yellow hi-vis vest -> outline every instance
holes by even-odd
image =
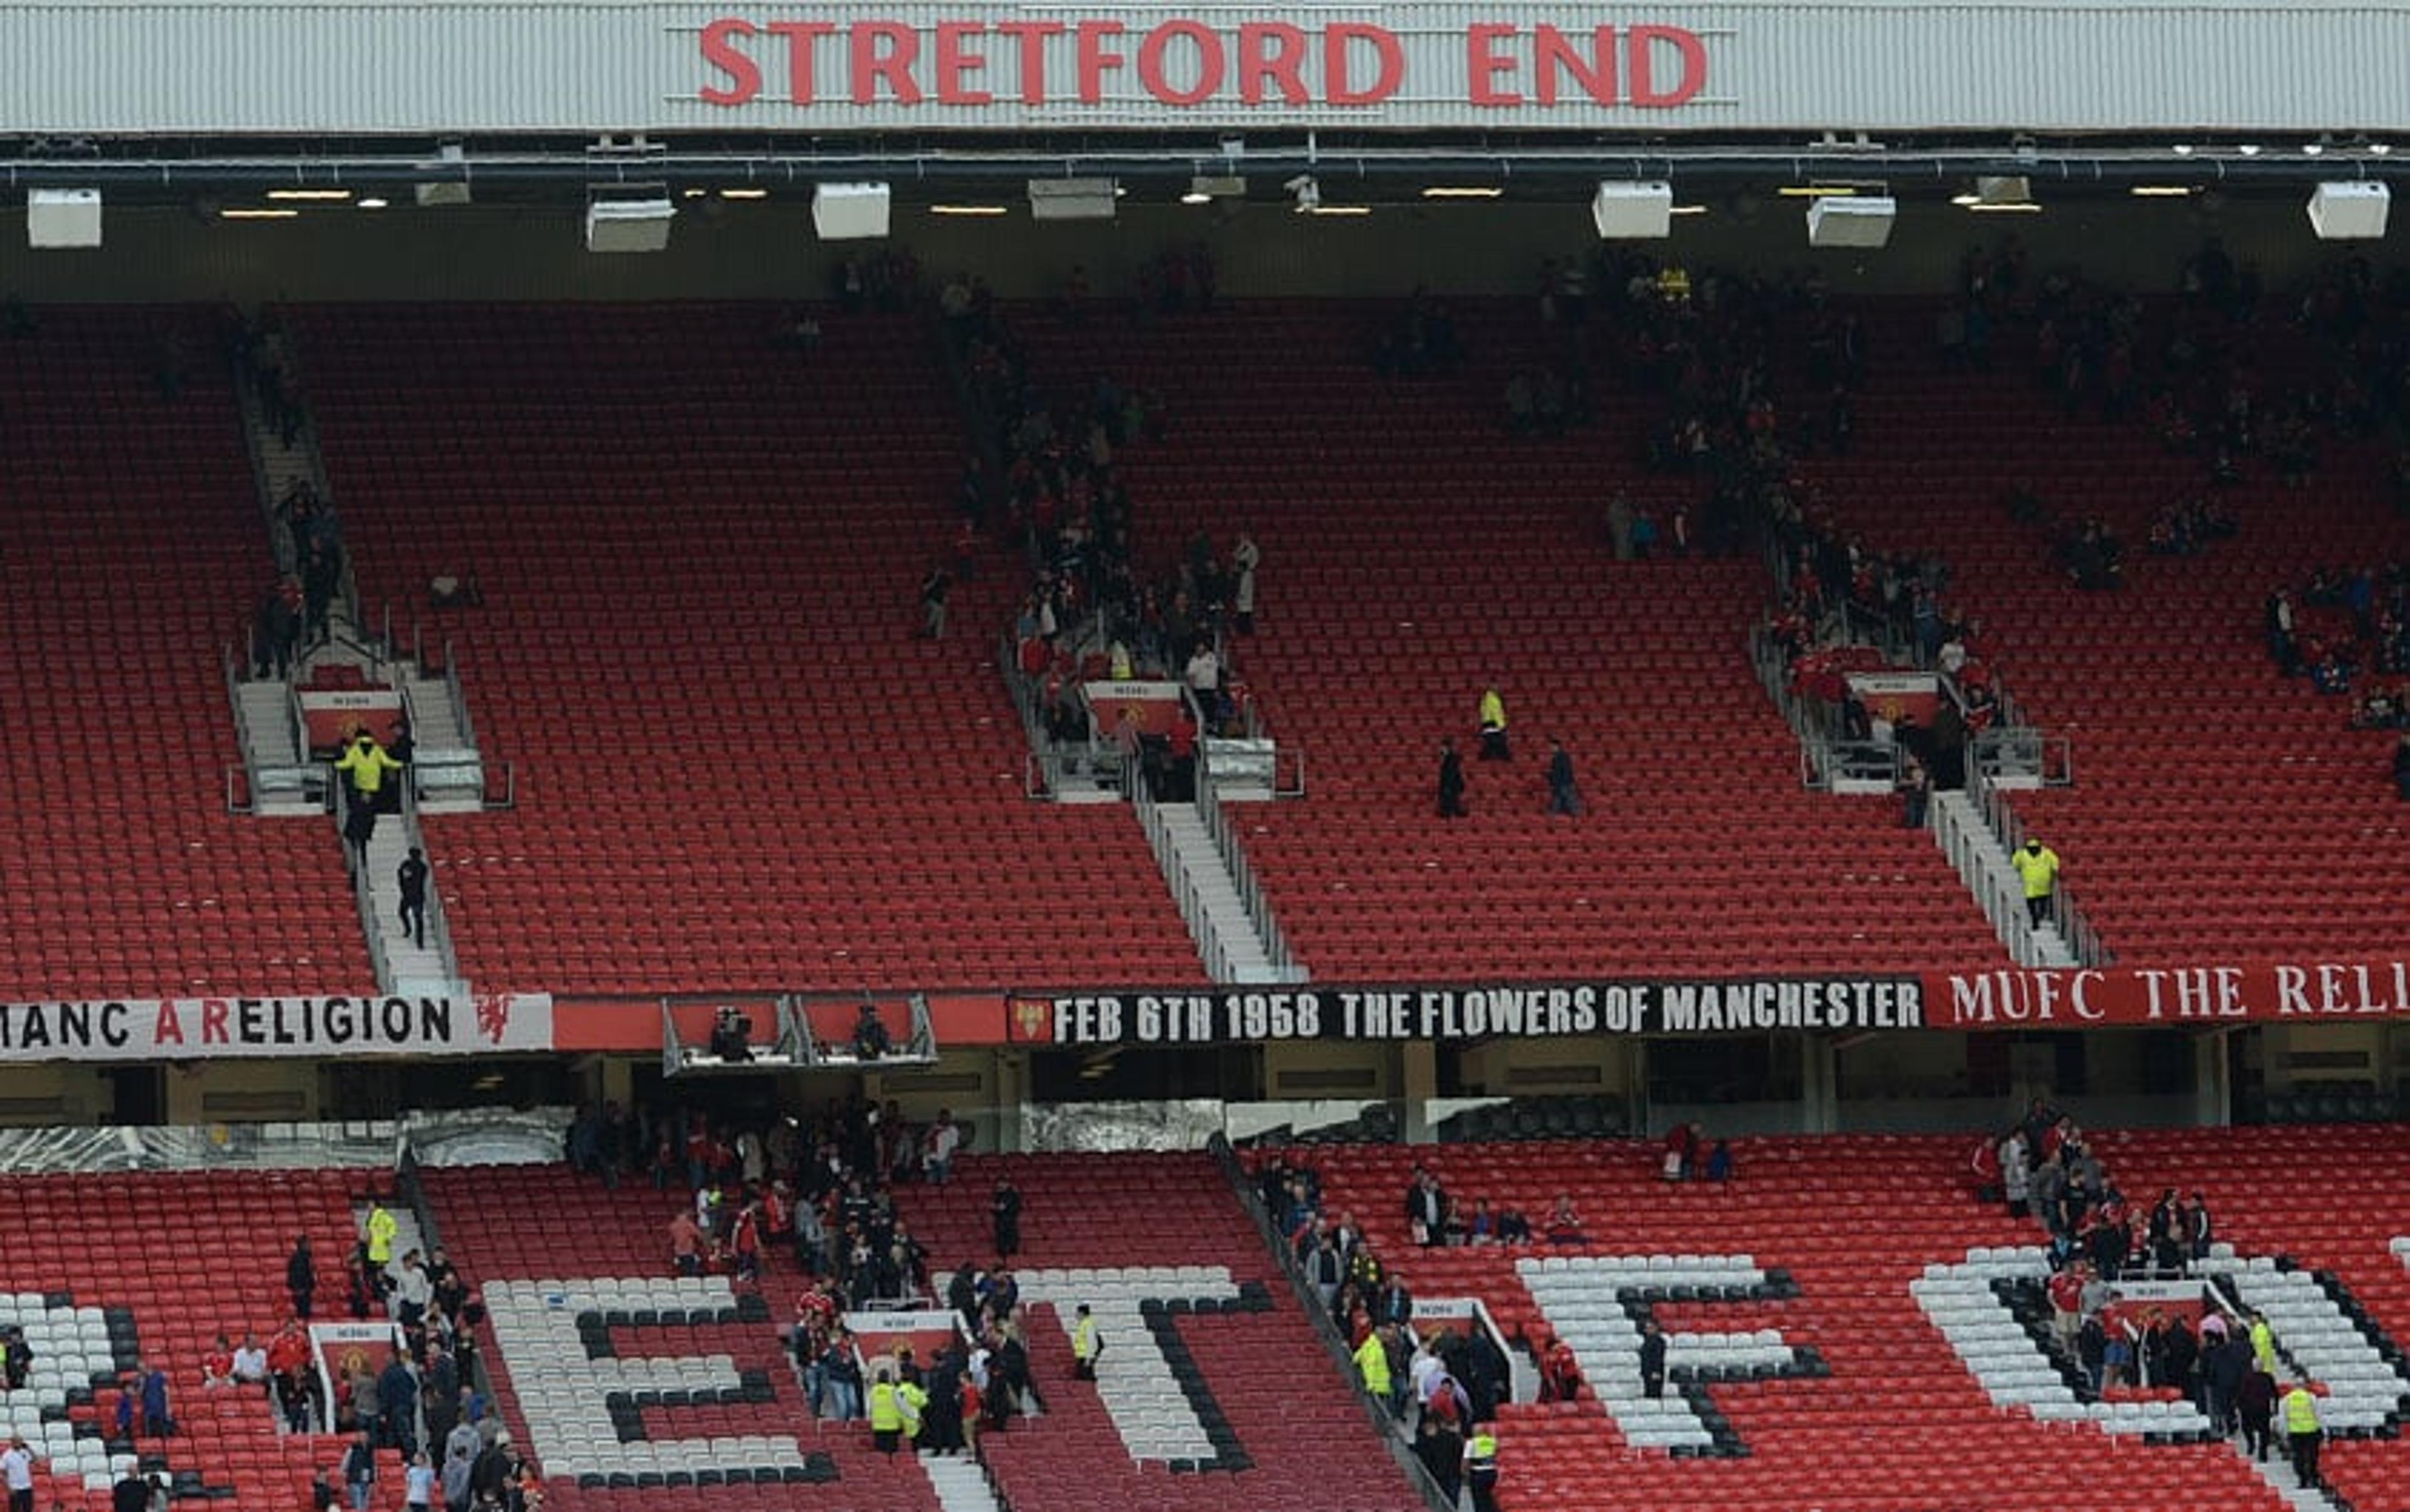
[[[1497,1473],[1497,1442],[1493,1434],[1476,1432],[1467,1444],[1466,1466],[1469,1475],[1475,1477],[1486,1476],[1494,1477]]]
[[[2296,1385],[2282,1400],[2286,1430],[2288,1434],[2306,1434],[2319,1432],[2320,1427],[2316,1397],[2304,1386]]]
[[[881,1380],[872,1388],[869,1396],[869,1419],[874,1432],[901,1432],[904,1418],[897,1388],[893,1382]]]
[[[1075,1333],[1073,1344],[1075,1359],[1094,1363],[1099,1352],[1097,1326],[1093,1316],[1080,1319]]]
[[[1353,1353],[1365,1388],[1375,1395],[1386,1398],[1392,1389],[1392,1377],[1385,1345],[1377,1334],[1372,1334]]]

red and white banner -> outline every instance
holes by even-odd
[[[553,1003],[549,995],[482,994],[467,997],[385,996],[0,1002],[0,1064],[53,1061],[170,1061],[364,1054],[414,1056],[547,1052],[553,1048]]]
[[[1924,979],[1924,1022],[1929,1028],[1971,1029],[2047,1025],[2070,1028],[2258,1022],[2325,1023],[2376,1018],[2410,1018],[2410,959],[2357,962],[2306,961],[2192,967],[1927,973]]]
[[[1098,680],[1084,683],[1082,688],[1099,735],[1109,737],[1118,729],[1124,711],[1133,712],[1141,734],[1163,736],[1170,731],[1181,705],[1182,684],[1170,681],[1125,681]]]
[[[388,740],[394,722],[403,717],[401,694],[395,689],[347,689],[343,690],[303,690],[298,695],[309,748],[313,754],[329,754],[346,743],[363,728],[382,741]]]
[[[1919,725],[1931,728],[1938,710],[1940,695],[1938,680],[1933,673],[1854,672],[1847,674],[1847,684],[1874,720],[1895,726],[1906,717]]]

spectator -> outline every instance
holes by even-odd
[[[991,1202],[994,1247],[1000,1259],[1008,1259],[1021,1250],[1021,1228],[1022,1199],[1017,1189],[1009,1179],[1000,1179],[994,1184]]]
[[[2051,1306],[2053,1335],[2062,1349],[2071,1349],[2083,1318],[2083,1298],[2086,1268],[2079,1261],[2059,1269],[2052,1274],[2044,1288]]]
[[[1927,821],[1933,786],[1930,771],[1912,750],[1902,748],[1895,787],[1902,799],[1902,827],[1923,829]]]
[[[1241,636],[1254,634],[1256,594],[1256,573],[1260,560],[1260,549],[1248,533],[1241,532],[1231,553],[1231,567],[1236,575],[1236,585],[1232,595],[1233,627]]]
[[[1479,759],[1485,761],[1505,761],[1511,759],[1507,730],[1507,721],[1503,698],[1496,686],[1486,689],[1479,700],[1477,718],[1480,739]]]
[[[2126,1325],[2112,1319],[2103,1321],[2107,1338],[2102,1353],[2102,1387],[2103,1390],[2134,1385],[2136,1358],[2134,1347]]]
[[[2410,803],[2410,733],[2405,733],[2399,739],[2393,752],[2391,765],[2398,799]]]
[[[1444,1243],[1448,1204],[1445,1189],[1433,1174],[1418,1166],[1412,1175],[1405,1198],[1405,1214],[1411,1237],[1416,1243],[1428,1247],[1436,1247]]]
[[[110,1512],[147,1512],[151,1505],[151,1483],[138,1463],[127,1466],[120,1479],[111,1489]],[[312,1505],[322,1512],[334,1506],[333,1491],[323,1470],[317,1473],[312,1494]]]
[[[934,1185],[944,1185],[950,1182],[952,1160],[963,1141],[963,1130],[953,1120],[950,1109],[941,1107],[924,1140],[923,1169],[924,1179]]]
[[[1706,1163],[1706,1178],[1709,1183],[1720,1184],[1728,1182],[1735,1172],[1735,1159],[1729,1141],[1720,1138],[1711,1148]]]
[[[1465,817],[1466,812],[1463,800],[1467,786],[1460,757],[1451,738],[1443,742],[1438,782],[1438,814],[1443,820]]]
[[[1652,1400],[1662,1399],[1667,1376],[1667,1342],[1657,1320],[1652,1316],[1645,1321],[1639,1353],[1639,1364],[1644,1397]]]
[[[1703,1132],[1701,1126],[1695,1123],[1680,1123],[1670,1128],[1664,1140],[1662,1170],[1663,1179],[1669,1181],[1688,1181],[1693,1176]]]
[[[168,1380],[164,1369],[155,1363],[146,1365],[138,1364],[142,1412],[146,1434],[158,1437],[173,1437],[177,1432],[177,1426],[170,1411]]]
[[[2021,880],[2031,925],[2038,928],[2050,920],[2054,894],[2061,869],[2060,858],[2038,837],[2029,837],[2025,845],[2011,854],[2011,862]]]
[[[2272,1444],[2272,1423],[2278,1396],[2272,1374],[2258,1359],[2249,1359],[2235,1398],[2236,1414],[2244,1440],[2244,1448],[2258,1463],[2267,1463]]]
[[[1615,560],[1619,562],[1630,562],[1635,559],[1634,535],[1635,517],[1633,506],[1626,493],[1619,491],[1610,502],[1605,514],[1609,539]]]
[[[418,948],[425,949],[427,886],[429,869],[421,848],[412,846],[397,869],[397,880],[399,896],[399,918],[405,935]],[[305,1305],[301,1310],[303,1317],[309,1315]]]
[[[932,569],[922,582],[920,595],[923,612],[923,633],[931,640],[943,639],[947,621],[948,603],[953,580],[951,573],[942,566]]]
[[[233,1386],[233,1353],[226,1336],[221,1332],[216,1338],[211,1348],[204,1354],[201,1364],[201,1384],[206,1390]]]
[[[1551,740],[1547,778],[1549,788],[1548,814],[1578,817],[1582,811],[1582,798],[1576,785],[1572,759],[1559,741]]]
[[[441,1479],[427,1452],[421,1450],[407,1455],[407,1464],[404,1476],[404,1512],[433,1512]]]
[[[258,1387],[268,1381],[268,1353],[250,1333],[243,1333],[243,1347],[234,1351],[234,1382],[244,1387]]]
[[[295,1316],[306,1321],[312,1317],[316,1282],[314,1263],[308,1235],[298,1235],[287,1261],[286,1282]]]
[[[1219,703],[1222,676],[1221,660],[1209,641],[1200,639],[1186,661],[1184,671],[1184,678],[1198,708],[1209,720],[1212,719]]]
[[[348,1493],[353,1512],[368,1512],[377,1476],[373,1446],[368,1434],[361,1432],[348,1447],[341,1467],[341,1476]]]

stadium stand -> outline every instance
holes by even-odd
[[[1946,362],[1932,335],[1939,306],[1913,301],[1866,309],[1869,360],[1857,405],[1860,443],[1850,456],[1803,461],[1839,521],[1882,549],[1937,553],[1953,567],[1953,600],[1982,621],[1983,647],[2030,720],[2072,741],[2076,785],[2013,795],[2012,806],[2067,858],[2069,888],[2121,963],[2157,966],[2219,952],[2239,957],[2352,950],[2410,931],[2410,893],[2401,806],[2385,777],[2389,733],[2347,730],[2348,702],[2274,676],[2258,609],[2272,589],[2301,587],[2317,568],[2398,561],[2410,536],[2385,497],[2383,443],[2321,437],[2320,464],[2305,488],[2287,487],[2267,460],[2244,455],[2238,483],[2210,490],[2207,442],[2175,454],[2141,414],[2105,423],[2092,401],[2076,416],[2049,384],[2036,381],[2033,327],[2003,322],[1992,371]],[[2029,488],[2048,518],[2104,520],[2127,545],[2124,589],[2088,592],[2052,559],[2049,523],[2012,519],[2006,499],[2014,487]],[[2332,369],[2271,304],[2240,336],[2249,354],[2239,381],[2260,396],[2263,414]],[[2144,554],[2152,517],[2183,499],[2208,492],[2239,527],[2238,538],[2181,558]],[[2149,305],[2144,345],[2166,341],[2180,313],[2164,302]],[[2224,389],[2199,379],[2173,386],[2186,403],[2198,385],[2222,403]],[[2168,886],[2170,856],[2191,856],[2181,888]]]
[[[1739,1174],[1731,1183],[1665,1183],[1651,1142],[1548,1141],[1494,1145],[1321,1147],[1302,1160],[1319,1173],[1324,1214],[1350,1215],[1418,1299],[1483,1299],[1510,1340],[1544,1350],[1557,1337],[1574,1345],[1585,1385],[1576,1401],[1526,1402],[1501,1409],[1501,1460],[1512,1467],[1506,1506],[1822,1508],[1862,1512],[1922,1505],[2142,1512],[2196,1504],[2277,1512],[2290,1471],[2257,1476],[2241,1456],[2216,1445],[2188,1447],[2168,1404],[2083,1404],[2013,1323],[2003,1344],[1960,1343],[1971,1317],[2009,1320],[1998,1288],[2040,1273],[2038,1227],[1969,1200],[1963,1179],[1964,1140],[1843,1136],[1733,1141]],[[2130,1191],[2189,1176],[2238,1214],[2224,1230],[2243,1253],[2243,1298],[2287,1290],[2274,1260],[2304,1237],[2300,1264],[2338,1263],[2370,1306],[2400,1304],[2402,1264],[2387,1244],[2405,1215],[2389,1194],[2337,1210],[2268,1181],[2302,1152],[2254,1152],[2239,1130],[2112,1136],[2102,1146]],[[1417,1165],[1436,1173],[1458,1202],[1520,1206],[1537,1222],[1568,1195],[1583,1222],[1579,1243],[1421,1248],[1412,1243],[1401,1198]],[[1661,1402],[1641,1395],[1635,1316],[1645,1307],[1669,1334],[1672,1384]],[[2363,1432],[2333,1451],[2359,1474],[2378,1505],[2399,1490],[2391,1447]],[[2287,1345],[2315,1366],[2321,1319],[2299,1314]],[[2347,1133],[2306,1154],[2340,1161]]]
[[[1360,1512],[1400,1512],[1415,1504],[1324,1360],[1262,1243],[1211,1159],[1199,1154],[1116,1156],[1010,1156],[964,1158],[949,1186],[899,1188],[899,1208],[930,1247],[935,1271],[993,1255],[988,1197],[996,1179],[1009,1177],[1023,1196],[1023,1249],[1014,1265],[1038,1320],[1031,1329],[1032,1374],[1046,1403],[1046,1417],[984,1444],[1000,1488],[1012,1505],[1087,1512],[1140,1505],[1194,1512],[1242,1505],[1273,1509],[1328,1505]],[[1071,1380],[1070,1309],[1086,1301],[1112,1321],[1096,1385]]]
[[[26,1388],[0,1392],[0,1426],[24,1436],[50,1463],[39,1505],[105,1512],[112,1478],[131,1462],[170,1477],[179,1501],[203,1498],[246,1507],[306,1507],[312,1476],[337,1464],[349,1439],[282,1432],[273,1402],[257,1387],[202,1388],[202,1359],[221,1333],[239,1343],[247,1331],[265,1345],[291,1313],[282,1284],[293,1238],[306,1232],[319,1259],[321,1317],[334,1314],[342,1261],[354,1243],[352,1200],[393,1193],[389,1171],[317,1170],[270,1173],[188,1171],[8,1177],[5,1243],[0,1250],[0,1319],[22,1327],[35,1352]],[[166,1371],[176,1436],[120,1439],[115,1429],[119,1384],[138,1359]],[[383,1455],[377,1509],[399,1507],[402,1497],[399,1460]]]
[[[290,312],[334,487],[368,598],[417,617],[433,575],[474,572],[485,607],[422,618],[427,637],[457,647],[484,747],[519,774],[515,813],[430,817],[427,830],[470,978],[561,993],[996,985],[1053,980],[1075,958],[1119,980],[1196,982],[1202,968],[1126,812],[1038,806],[1023,794],[1024,746],[989,648],[1019,575],[1001,553],[955,595],[955,639],[915,645],[917,583],[950,550],[961,423],[931,336],[910,318],[825,316],[825,339],[810,357],[773,345],[781,312],[766,305],[302,307]]]
[[[866,1423],[816,1423],[787,1363],[764,1297],[733,1288],[726,1277],[678,1281],[668,1277],[666,1221],[686,1199],[632,1185],[610,1191],[553,1167],[468,1167],[427,1172],[427,1194],[451,1250],[488,1300],[487,1359],[507,1420],[547,1474],[547,1507],[617,1512],[675,1505],[934,1512],[939,1502],[913,1461],[873,1453]]]
[[[1308,752],[1310,800],[1248,809],[1243,839],[1299,954],[1322,980],[1415,980],[1508,972],[1529,977],[1999,965],[2001,947],[1926,836],[1899,827],[1893,805],[1803,792],[1796,742],[1749,672],[1745,635],[1768,589],[1757,560],[1613,562],[1601,521],[1616,490],[1668,513],[1691,487],[1643,473],[1637,457],[1649,417],[1643,397],[1601,389],[1599,428],[1553,438],[1504,435],[1496,398],[1515,371],[1541,365],[1542,337],[1519,306],[1459,305],[1455,317],[1471,357],[1457,376],[1377,379],[1367,354],[1386,307],[1363,302],[1223,302],[1212,315],[1141,327],[1024,309],[1016,321],[1039,381],[1056,394],[1081,395],[1100,376],[1158,395],[1169,414],[1166,438],[1127,454],[1140,549],[1159,568],[1200,531],[1223,545],[1247,529],[1262,546],[1259,633],[1234,643],[1234,657],[1282,737]],[[1474,761],[1475,700],[1493,682],[1504,694],[1517,757],[1504,767]],[[1574,823],[1547,817],[1544,769],[1551,735],[1573,751],[1589,812]],[[1470,821],[1447,825],[1433,818],[1439,741],[1456,737],[1472,778]],[[1676,927],[1742,894],[1749,905],[1716,929]],[[1756,848],[1783,836],[1775,865]]]
[[[2129,1192],[2151,1195],[2167,1188],[2210,1195],[2225,1240],[2245,1255],[2290,1260],[2287,1273],[2262,1268],[2243,1299],[2262,1308],[2284,1338],[2287,1302],[2298,1305],[2303,1287],[2337,1301],[2336,1315],[2316,1321],[2343,1334],[2314,1353],[2285,1338],[2288,1355],[2309,1374],[2345,1374],[2334,1346],[2395,1338],[2410,1321],[2410,1197],[2390,1174],[2410,1153],[2410,1128],[2393,1126],[2289,1130],[2280,1146],[2245,1129],[2132,1130],[2105,1132],[2095,1141]],[[2365,1430],[2333,1443],[2326,1450],[2321,1469],[2355,1507],[2402,1505],[2410,1495],[2410,1469],[2400,1455],[2397,1416],[2374,1433]],[[2401,1382],[2378,1374],[2377,1403],[2400,1411]],[[2388,1371],[2401,1365],[2397,1351],[2383,1361]],[[2316,1172],[2315,1187],[2304,1186],[2304,1172]]]
[[[359,990],[373,981],[338,849],[323,830],[261,827],[228,813],[225,771],[236,755],[220,658],[240,643],[249,608],[274,574],[213,311],[175,306],[131,309],[61,307],[22,312],[26,327],[0,339],[0,553],[1,781],[22,799],[0,807],[0,839],[18,883],[0,893],[0,991],[18,996],[162,996]]]
[[[1031,1372],[1044,1412],[982,1436],[982,1455],[1009,1505],[1076,1512],[1144,1503],[1177,1509],[1296,1506],[1308,1485],[1357,1488],[1330,1505],[1359,1512],[1400,1512],[1413,1504],[1336,1379],[1327,1373],[1252,1228],[1209,1158],[1183,1156],[965,1157],[948,1187],[898,1187],[898,1212],[929,1248],[933,1274],[993,1258],[988,1205],[993,1182],[1009,1175],[1023,1191],[1025,1246],[1015,1261],[1030,1316]],[[915,1462],[872,1453],[866,1424],[813,1422],[779,1351],[767,1298],[797,1281],[791,1263],[777,1254],[761,1293],[719,1278],[665,1280],[666,1216],[681,1199],[632,1185],[612,1193],[556,1168],[466,1168],[426,1174],[450,1247],[486,1295],[505,1411],[545,1465],[555,1505],[577,1509],[691,1505],[919,1509],[939,1505]],[[1110,1320],[1108,1361],[1096,1385],[1073,1381],[1067,1319],[1082,1301]],[[601,1372],[641,1415],[641,1439],[602,1419]],[[729,1482],[728,1471],[772,1461],[791,1467],[774,1484]],[[670,1368],[643,1358],[647,1340],[660,1350],[713,1357]],[[1147,1222],[1124,1228],[1099,1217],[1144,1209]],[[666,1388],[677,1402],[645,1398]]]

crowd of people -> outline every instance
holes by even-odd
[[[749,1287],[762,1284],[772,1250],[789,1252],[805,1281],[785,1336],[815,1414],[829,1420],[869,1420],[878,1447],[892,1452],[907,1442],[943,1453],[973,1447],[979,1430],[1001,1431],[1024,1408],[1030,1388],[1025,1314],[1011,1262],[1022,1247],[1022,1197],[1009,1179],[994,1183],[989,1198],[994,1264],[965,1261],[941,1282],[930,1272],[927,1251],[895,1210],[894,1187],[907,1184],[949,1185],[969,1130],[943,1108],[925,1125],[908,1121],[895,1103],[834,1098],[811,1116],[751,1123],[719,1121],[702,1112],[636,1112],[612,1102],[581,1110],[567,1136],[572,1167],[609,1183],[644,1173],[657,1191],[686,1194],[665,1227],[668,1264],[677,1274],[729,1274]],[[962,1321],[962,1336],[922,1360],[907,1348],[866,1360],[845,1318],[850,1312],[931,1301],[939,1295]]]
[[[2395,563],[2383,568],[2317,568],[2305,585],[2279,585],[2263,601],[2262,621],[2269,652],[2281,676],[2305,677],[2321,693],[2348,697],[2359,691],[2351,722],[2361,728],[2410,729],[2410,569]]]
[[[1326,1213],[1318,1174],[1310,1166],[1270,1162],[1258,1173],[1258,1195],[1350,1351],[1363,1389],[1384,1403],[1450,1505],[1468,1490],[1476,1508],[1493,1508],[1498,1478],[1495,1410],[1513,1399],[1509,1359],[1485,1328],[1416,1327],[1413,1297],[1401,1276],[1386,1265],[1352,1212]],[[1432,1172],[1417,1165],[1404,1197],[1412,1243],[1522,1243],[1532,1242],[1531,1225],[1519,1211],[1506,1206],[1493,1214],[1483,1201],[1459,1214]],[[1559,1214],[1570,1219],[1570,1198],[1563,1198]]]
[[[2080,1364],[2094,1393],[2153,1392],[2174,1395],[2197,1407],[2223,1436],[2243,1435],[2244,1451],[2264,1462],[2281,1442],[2303,1486],[2317,1485],[2320,1428],[2316,1397],[2305,1381],[2279,1386],[2284,1371],[2273,1330],[2260,1312],[2215,1303],[2195,1310],[2157,1298],[2127,1299],[2119,1284],[2199,1277],[2217,1234],[2214,1217],[2204,1192],[2164,1188],[2148,1204],[2129,1201],[2072,1118],[2039,1097],[2006,1132],[1979,1141],[1971,1169],[1980,1195],[2003,1203],[2011,1216],[2037,1218],[2048,1233],[2049,1277],[2044,1287],[2053,1337],[2061,1353]]]

